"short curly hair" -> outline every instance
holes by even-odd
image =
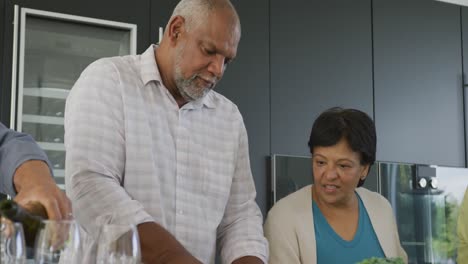
[[[312,154],[315,147],[323,147],[332,146],[338,143],[343,137],[347,142],[352,150],[360,154],[360,163],[363,165],[373,165],[376,158],[376,142],[377,138],[375,125],[372,119],[365,113],[359,110],[353,109],[346,109],[339,107],[333,107],[320,114],[320,115],[314,122],[309,139],[308,145]],[[358,186],[359,187],[363,185],[365,180],[360,179]]]

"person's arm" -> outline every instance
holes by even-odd
[[[53,179],[47,157],[43,150],[37,144],[30,135],[9,129],[0,123],[0,161],[1,191],[14,197],[16,202],[27,209],[31,202],[37,202],[45,207],[49,219],[62,219],[71,217],[71,206],[70,202],[66,196],[56,185]]]
[[[263,219],[261,212],[255,200],[256,192],[250,168],[247,133],[240,114],[237,111],[238,116],[237,120],[239,129],[239,141],[237,153],[237,157],[234,174],[231,186],[230,193],[223,218],[218,228],[218,239],[221,258],[223,263],[233,263],[237,264],[244,263],[267,263],[268,255],[268,243],[264,237],[262,225]]]
[[[72,207],[70,202],[63,191],[58,188],[50,173],[50,170],[48,166],[44,161],[36,160],[29,160],[19,166],[14,175],[14,185],[18,193],[14,200],[27,209],[34,203],[40,203],[46,210],[48,219],[58,220],[63,219],[68,219],[72,218]]]
[[[66,169],[66,189],[73,203],[75,216],[88,235],[96,237],[99,232],[99,227],[105,224],[132,224],[137,226],[140,238],[143,263],[199,263],[195,258],[191,256],[173,236],[153,219],[145,210],[144,206],[137,200],[132,198],[123,187],[124,177],[139,177],[139,175],[125,175],[126,159],[126,147],[124,109],[119,74],[111,63],[101,60],[90,65],[82,74],[71,91],[66,101],[65,120]]]
[[[260,259],[256,257],[251,256],[247,256],[238,259],[233,262],[233,264],[264,264],[264,262]]]
[[[0,123],[0,170],[1,180],[0,191],[13,197],[17,194],[14,184],[13,175],[14,177],[15,172],[20,165],[29,160],[40,160],[48,162],[47,157],[43,150],[39,148],[39,147],[31,136],[27,134],[18,132],[7,128],[7,127]]]
[[[292,264],[301,264],[301,259],[299,250],[298,239],[294,232],[295,228],[291,227],[291,212],[284,212],[284,206],[282,206],[277,203],[269,212],[264,227],[265,235],[269,242],[270,255],[269,260],[269,264],[281,264],[285,263]]]
[[[201,264],[201,262],[191,255],[170,233],[158,224],[154,222],[149,222],[138,225],[138,232],[139,232],[141,248],[143,253],[142,262],[145,263],[158,263],[162,264],[166,263],[175,264]]]

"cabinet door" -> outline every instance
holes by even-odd
[[[7,72],[4,61],[4,55],[3,57],[4,51],[4,39],[3,41],[4,33],[3,35],[5,21],[1,18],[5,16],[5,5],[6,1],[0,1],[0,123],[1,122],[8,126],[8,123],[5,123],[9,120],[4,120],[4,116],[6,117],[7,113],[4,114],[3,111],[4,105],[9,105],[10,103],[10,97],[5,94],[7,87],[4,86],[5,82],[3,81],[6,77]]]
[[[467,135],[468,127],[468,113],[467,115],[468,107],[468,7],[462,7],[462,13],[461,11],[462,19],[462,26],[463,60],[463,67],[464,81],[463,85],[464,97],[464,113],[465,135],[465,156],[468,151],[468,133]],[[468,157],[465,157],[465,166],[468,166]]]
[[[149,34],[150,22],[150,14],[149,12],[150,0],[127,1],[123,0],[101,0],[97,1],[91,0],[70,1],[52,0],[39,0],[35,1],[19,0],[6,0],[0,2],[5,3],[5,16],[0,17],[1,22],[0,27],[3,23],[2,31],[4,32],[3,48],[1,51],[4,55],[4,69],[1,74],[4,74],[0,80],[1,83],[0,88],[2,97],[0,107],[0,120],[9,126],[10,120],[11,79],[13,35],[13,28],[12,24],[15,4],[22,8],[28,8],[73,15],[129,23],[137,25],[137,53],[143,52],[150,44]]]
[[[460,7],[435,1],[419,0],[408,1],[404,0],[374,0],[373,5],[374,31],[375,117],[378,134],[377,160],[456,166],[465,166],[463,114],[461,81],[462,65],[460,19]]]
[[[314,0],[310,1],[292,0],[288,1],[271,0],[271,83],[271,150],[273,154],[311,155],[307,145],[308,139],[313,122],[320,112],[334,106],[353,107],[364,111],[373,116],[372,75],[371,5],[371,0],[357,0],[353,1],[341,0]]]
[[[155,43],[159,41],[159,28],[165,29],[165,27],[171,16],[173,11],[179,0],[150,0],[151,9],[150,22],[150,26],[151,30],[150,31],[151,41]]]

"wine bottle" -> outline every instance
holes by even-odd
[[[30,247],[34,247],[35,239],[39,229],[42,223],[42,220],[47,219],[47,214],[43,206],[36,202],[31,202],[26,205],[27,210],[12,200],[5,200],[0,201],[0,215],[9,219],[14,222],[20,222],[23,226],[24,233],[25,237],[26,246]]]

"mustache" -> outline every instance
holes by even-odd
[[[196,79],[196,78],[200,78],[204,80],[213,84],[213,85],[217,83],[219,80],[220,79],[215,76],[210,77],[201,75],[202,74],[196,73],[198,74],[195,74],[188,80],[192,81]]]

